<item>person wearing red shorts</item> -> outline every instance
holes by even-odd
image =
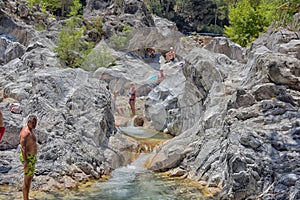
[[[5,131],[4,123],[3,122],[3,117],[1,109],[0,111],[0,141],[1,141]]]

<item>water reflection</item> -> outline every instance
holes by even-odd
[[[117,127],[118,130],[122,133],[135,138],[143,138],[160,139],[171,139],[172,137],[171,135],[155,131],[156,130],[153,130],[141,127],[127,126],[129,127]]]

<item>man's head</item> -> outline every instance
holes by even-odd
[[[37,119],[36,115],[29,115],[27,124],[29,128],[34,129],[35,128],[37,123]]]

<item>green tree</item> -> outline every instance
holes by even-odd
[[[146,3],[147,7],[150,11],[158,16],[163,16],[164,10],[163,11],[163,6],[161,1],[153,0],[146,0]]]
[[[203,30],[205,26],[209,26],[211,24],[215,24],[215,14],[217,7],[217,3],[213,0],[189,0],[184,3],[179,7],[178,11],[179,15],[183,17],[189,26],[193,29],[199,32]]]
[[[161,1],[153,0],[146,0],[147,7],[155,14],[161,17],[164,17],[172,21],[174,21],[179,29],[180,30],[201,32],[206,31],[218,33],[222,33],[222,29],[225,24],[228,24],[228,8],[225,0],[159,0]]]
[[[41,12],[45,12],[47,11],[53,14],[58,12],[59,10],[61,16],[65,16],[65,11],[71,12],[73,12],[69,10],[74,7],[74,4],[76,4],[76,0],[28,0],[28,5],[31,10],[34,8],[32,7],[37,7],[37,9],[43,11]]]
[[[34,5],[35,6],[39,9],[40,9],[45,12],[45,11],[49,11],[52,12],[61,7],[61,1],[59,0],[28,0],[28,5],[30,9],[33,9]]]
[[[74,0],[74,6],[71,8],[70,17],[66,22],[66,24],[59,33],[59,39],[58,44],[55,50],[58,54],[62,65],[74,68],[80,67],[82,62],[84,61],[85,57],[91,50],[93,46],[93,43],[87,42],[82,38],[83,34],[86,29],[82,24],[82,18],[78,14],[78,10],[82,8],[79,0]]]
[[[80,0],[73,0],[73,6],[71,6],[70,11],[68,15],[69,17],[78,16],[79,14],[79,10],[83,9],[82,8],[82,3],[81,5]]]
[[[267,27],[271,24],[272,20],[270,17],[273,10],[273,4],[268,5],[266,1],[259,4],[252,4],[251,6],[250,0],[242,0],[234,6],[230,6],[229,13],[229,20],[230,26],[225,26],[225,34],[229,36],[232,41],[237,43],[244,47],[248,45],[257,38],[261,33],[265,31]]]
[[[225,33],[229,36],[231,40],[239,44],[244,47],[248,45],[253,41],[273,23],[276,26],[285,26],[289,24],[293,18],[295,13],[299,12],[300,8],[300,0],[241,0],[233,2],[235,0],[226,0],[231,2],[230,4],[229,15],[230,25],[225,27]]]

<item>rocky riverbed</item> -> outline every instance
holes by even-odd
[[[62,22],[37,12],[33,14],[24,4],[11,1],[0,1],[0,25],[4,35],[0,37],[0,108],[3,112],[6,132],[0,144],[1,185],[17,186],[21,168],[18,158],[19,130],[30,113],[38,114],[39,122],[36,132],[39,146],[38,162],[32,189],[48,191],[55,189],[74,188],[90,179],[100,179],[123,165],[132,161],[132,153],[138,151],[139,147],[137,142],[121,134],[115,125],[127,123],[125,119],[114,117],[112,92],[119,91],[126,118],[129,112],[126,101],[130,82],[134,82],[137,88],[138,102],[137,108],[140,115],[145,118],[146,125],[158,131],[165,131],[174,137],[159,148],[149,160],[149,169],[160,172],[168,172],[179,171],[181,176],[194,180],[206,188],[215,189],[220,199],[300,199],[299,147],[300,65],[299,30],[290,30],[279,27],[270,29],[245,49],[223,37],[217,37],[200,44],[178,32],[174,24],[151,15],[141,0],[124,0],[125,7],[116,15],[112,12],[115,6],[112,1],[90,0],[84,10],[84,19],[88,21],[99,15],[104,16],[104,30],[107,38],[88,38],[98,42],[94,49],[107,49],[116,60],[113,66],[90,72],[82,69],[61,68],[54,49],[57,44],[58,34]],[[159,72],[143,59],[145,48],[149,46],[164,54],[172,45],[177,53],[177,59],[174,63],[159,64],[167,75],[166,79],[159,84],[151,79]],[[125,49],[119,50],[114,49],[109,40],[113,32],[129,24],[135,29]],[[18,104],[22,110],[21,114],[11,113],[8,108],[11,103]],[[41,19],[46,25],[46,29],[42,31],[36,30],[34,24]],[[299,15],[295,15],[295,23],[299,21]]]

